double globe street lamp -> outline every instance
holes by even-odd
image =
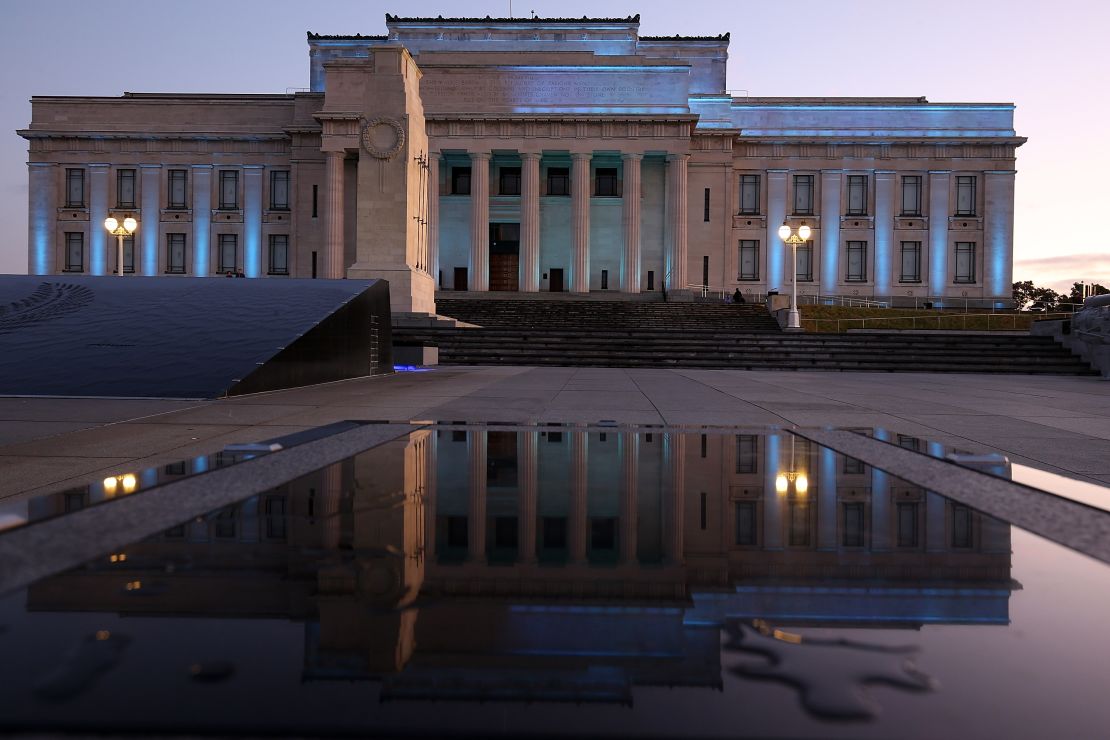
[[[806,243],[812,234],[811,229],[803,220],[796,232],[785,221],[778,230],[778,235],[783,242],[792,245],[792,279],[791,300],[788,315],[787,330],[800,330],[800,318],[797,303],[797,245]]]
[[[124,276],[124,237],[132,235],[137,229],[138,225],[137,220],[130,216],[126,216],[121,223],[115,217],[109,217],[104,221],[104,225],[108,232],[117,237],[118,251],[117,267],[119,276]]]

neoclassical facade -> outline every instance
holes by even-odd
[[[116,243],[101,225],[108,216],[137,218],[140,227],[124,244],[124,276],[372,277],[389,279],[395,312],[432,313],[436,291],[679,293],[709,288],[751,294],[791,290],[790,253],[777,234],[782,223],[811,226],[813,238],[797,250],[798,293],[870,297],[878,300],[1007,303],[1011,294],[1015,151],[1025,140],[1014,132],[1012,103],[932,103],[922,98],[758,98],[731,94],[725,76],[729,37],[641,37],[638,16],[620,19],[387,18],[385,36],[308,36],[310,89],[283,95],[125,94],[119,98],[35,97],[31,125],[19,133],[29,141],[29,271],[35,274],[118,272]]]

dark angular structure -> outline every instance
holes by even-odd
[[[212,398],[258,392],[392,372],[389,286],[384,280],[245,280],[218,278],[163,279],[142,277],[0,276],[0,395],[40,395],[122,397]]]

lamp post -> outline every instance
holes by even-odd
[[[784,471],[780,471],[776,477],[775,484],[776,492],[781,495],[786,494],[789,490],[792,483],[796,494],[800,496],[805,496],[808,491],[808,478],[805,470],[799,471],[795,469],[794,450],[795,437],[791,436],[791,444],[790,465],[788,470]]]
[[[122,225],[115,217],[108,217],[104,223],[105,228],[113,235],[117,237],[118,252],[117,267],[119,276],[124,276],[124,251],[123,240],[125,236],[131,236],[137,229],[138,225],[137,220],[130,216],[128,216],[123,219]]]
[[[811,237],[811,229],[803,220],[795,233],[785,221],[779,229],[778,234],[783,242],[792,245],[792,280],[791,301],[788,315],[787,330],[801,331],[800,320],[797,304],[797,269],[796,252],[798,244],[804,244]]]

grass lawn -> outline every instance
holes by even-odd
[[[1064,318],[1067,314],[1041,314],[1006,312],[992,313],[986,312],[889,308],[891,309],[804,305],[799,307],[803,329],[808,332],[842,332],[852,329],[909,329],[926,330],[1027,331],[1034,320],[1049,318]]]

